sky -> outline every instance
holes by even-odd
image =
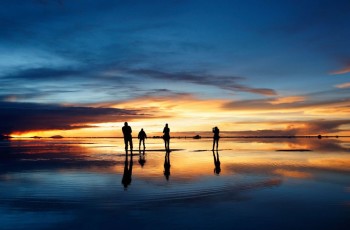
[[[327,134],[350,135],[350,2],[346,0],[290,0],[202,1],[188,0],[160,1],[72,0],[2,0],[0,11],[0,134],[16,136],[48,136],[52,135],[75,136],[121,136],[121,128],[126,120],[132,126],[134,135],[143,127],[147,133],[161,133],[165,123],[169,124],[172,133],[183,135],[187,132],[210,134],[212,127],[218,126],[223,135],[308,135]]]

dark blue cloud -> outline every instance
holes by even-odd
[[[305,91],[312,92],[313,85],[323,90],[343,82],[337,78],[328,78],[328,73],[348,65],[350,49],[347,44],[350,39],[349,22],[349,2],[341,0],[333,1],[260,1],[256,0],[242,1],[143,1],[85,0],[68,1],[58,0],[36,0],[30,1],[4,0],[0,9],[0,83],[5,86],[0,95],[5,98],[11,95],[27,95],[37,91],[41,99],[47,94],[57,102],[76,102],[76,92],[80,92],[79,98],[85,98],[84,102],[109,101],[139,96],[135,91],[140,90],[151,91],[158,87],[178,92],[174,85],[193,83],[193,88],[183,93],[193,93],[200,87],[215,86],[211,88],[223,89],[218,96],[223,98],[231,96],[230,92],[234,91],[245,96],[249,93],[259,96],[273,95],[277,92]],[[70,88],[61,100],[62,96],[52,84],[60,88]],[[154,87],[152,86],[169,80],[177,83]],[[107,92],[103,95],[91,96],[91,92]],[[244,76],[244,84],[235,76]],[[206,96],[210,97],[215,93],[208,91]],[[113,70],[116,74],[105,74]]]
[[[72,70],[64,69],[60,69],[40,68],[37,68],[33,69],[28,69],[6,76],[7,78],[15,80],[17,79],[34,80],[42,80],[59,79],[66,78],[74,76],[75,77],[80,75],[81,71]]]
[[[149,117],[149,115],[143,114],[137,110],[128,110],[112,108],[75,107],[62,106],[50,104],[20,103],[4,102],[0,102],[0,134],[9,134],[13,132],[22,132],[36,130],[66,130],[87,127],[93,127],[88,124],[100,122],[115,122],[124,121],[125,119],[139,117]]]
[[[245,78],[234,76],[217,76],[205,74],[193,73],[186,72],[170,73],[163,72],[155,70],[145,69],[138,70],[129,71],[144,76],[148,76],[160,80],[180,81],[192,83],[202,85],[214,86],[223,89],[231,91],[240,91],[254,93],[264,95],[276,95],[276,93],[273,89],[261,88],[256,88],[245,86],[239,83],[238,84],[239,80],[243,80]]]

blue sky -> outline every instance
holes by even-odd
[[[7,106],[20,107],[21,103],[29,103],[37,109],[37,104],[51,106],[105,107],[112,104],[114,108],[133,100],[152,96],[153,100],[186,95],[201,100],[222,100],[231,105],[252,101],[275,101],[285,97],[302,97],[306,105],[349,100],[350,52],[350,1],[191,1],[141,1],[83,0],[66,1],[62,0],[30,0],[26,1],[4,0],[0,9],[0,99],[3,105],[0,109],[11,116]],[[348,103],[342,106],[343,112],[348,107]],[[326,119],[318,115],[317,119]]]

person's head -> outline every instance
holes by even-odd
[[[143,131],[143,128],[141,128],[141,131]]]
[[[126,122],[125,121],[124,126],[128,126],[128,123]]]
[[[165,126],[168,127],[168,124],[166,122]]]

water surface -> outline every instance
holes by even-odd
[[[146,152],[135,150],[126,155],[122,139],[112,138],[92,138],[90,139],[23,139],[1,140],[0,145],[0,217],[1,229],[98,229],[135,228],[158,229],[281,229],[348,229],[350,222],[350,139],[341,138],[337,139],[294,138],[288,139],[237,139],[221,138],[218,151],[211,151],[212,139],[172,139],[170,146],[172,151],[167,155],[161,139],[146,139]]]

